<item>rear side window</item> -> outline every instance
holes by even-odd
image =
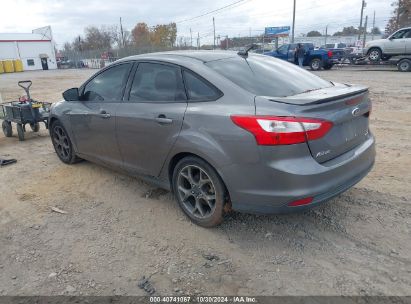
[[[219,98],[222,94],[216,88],[198,76],[188,71],[183,71],[184,79],[187,92],[189,100],[194,101],[206,101],[215,100]]]
[[[251,53],[247,59],[238,56],[222,60],[206,62],[206,65],[229,80],[248,91],[256,95],[274,97],[281,97],[290,96],[308,91],[332,86],[332,84],[309,72],[285,61],[264,55],[253,55]]]
[[[135,74],[131,88],[129,100],[137,102],[169,102],[184,101],[186,100],[180,67],[156,63],[140,63]]]
[[[95,77],[89,82],[86,85],[83,92],[82,99],[84,101],[102,101],[100,102],[108,101],[117,101],[121,100],[125,84],[131,65],[132,64],[122,64],[110,68],[104,71]]]

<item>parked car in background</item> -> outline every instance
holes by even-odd
[[[333,52],[332,53],[332,57],[331,57],[333,61],[336,61],[340,63],[346,58],[346,53],[347,53],[346,49],[347,45],[344,43],[329,43],[320,47],[320,49],[322,49]]]
[[[389,38],[375,40],[365,43],[364,54],[372,61],[387,60],[391,57],[397,55],[407,55],[411,54],[411,27],[407,27],[398,30],[388,37]]]
[[[305,66],[309,66],[313,70],[319,70],[322,68],[327,69],[331,69],[335,62],[332,58],[333,55],[331,51],[319,49],[315,49],[313,43],[302,43],[305,50],[305,54],[303,64]],[[285,44],[281,46],[276,50],[263,54],[284,60],[296,64],[298,64],[295,52],[295,50],[298,44],[294,43],[295,44]]]
[[[361,180],[373,166],[375,156],[374,139],[369,130],[369,118],[371,103],[366,87],[332,83],[294,65],[268,56],[227,51],[182,51],[139,55],[121,59],[97,72],[79,88],[72,88],[63,93],[64,100],[52,105],[49,121],[50,136],[57,155],[64,163],[71,164],[82,158],[108,166],[142,178],[166,189],[171,189],[184,213],[196,224],[207,227],[215,226],[222,221],[225,210],[231,209],[252,213],[278,213],[302,210],[315,206],[345,191]]]

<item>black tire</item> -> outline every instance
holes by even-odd
[[[399,71],[402,72],[410,72],[411,70],[411,60],[407,59],[403,59],[399,61],[397,65]]]
[[[324,68],[323,66],[324,70],[329,70],[334,66],[331,64],[327,64],[329,65],[325,65]]]
[[[322,66],[322,61],[320,59],[316,58],[315,58],[310,61],[310,66],[311,70],[316,71],[320,70]]]
[[[207,162],[197,157],[188,156],[179,161],[174,169],[172,179],[172,185],[175,198],[185,214],[189,217],[191,221],[200,226],[209,228],[219,225],[223,220],[226,192],[225,187],[221,179],[215,169],[210,166]],[[193,183],[186,177],[191,175]]]
[[[21,124],[17,124],[17,130],[19,141],[24,141],[25,139],[25,138],[24,131],[25,133],[24,126]]]
[[[37,122],[38,123],[34,123],[30,124],[30,126],[33,132],[39,132],[40,128],[40,124]]]
[[[377,48],[371,48],[368,53],[368,57],[370,61],[376,62],[381,60],[382,56],[382,52],[381,49]]]
[[[10,121],[5,121],[5,119],[2,123],[2,128],[3,132],[6,137],[12,137],[13,134],[12,125]]]
[[[51,126],[50,134],[54,149],[57,155],[61,161],[67,164],[74,164],[80,160],[76,155],[74,151],[72,143],[69,137],[67,132],[64,127],[59,121],[55,121]]]

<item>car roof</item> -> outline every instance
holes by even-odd
[[[218,51],[191,50],[187,51],[178,51],[160,52],[137,55],[126,57],[117,61],[142,60],[156,60],[178,62],[187,62],[187,60],[206,62],[238,57],[237,52],[231,51]]]

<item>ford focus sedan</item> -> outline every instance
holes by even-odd
[[[58,157],[65,163],[72,164],[81,159],[89,160],[143,179],[173,192],[178,203],[184,212],[195,224],[210,228],[221,223],[225,212],[230,209],[251,213],[281,213],[304,210],[324,202],[348,189],[361,180],[372,168],[375,157],[374,139],[369,129],[371,105],[367,87],[329,82],[287,62],[263,55],[220,51],[185,51],[148,54],[124,58],[99,71],[79,88],[72,88],[63,93],[64,101],[53,104],[49,121],[51,139]]]

